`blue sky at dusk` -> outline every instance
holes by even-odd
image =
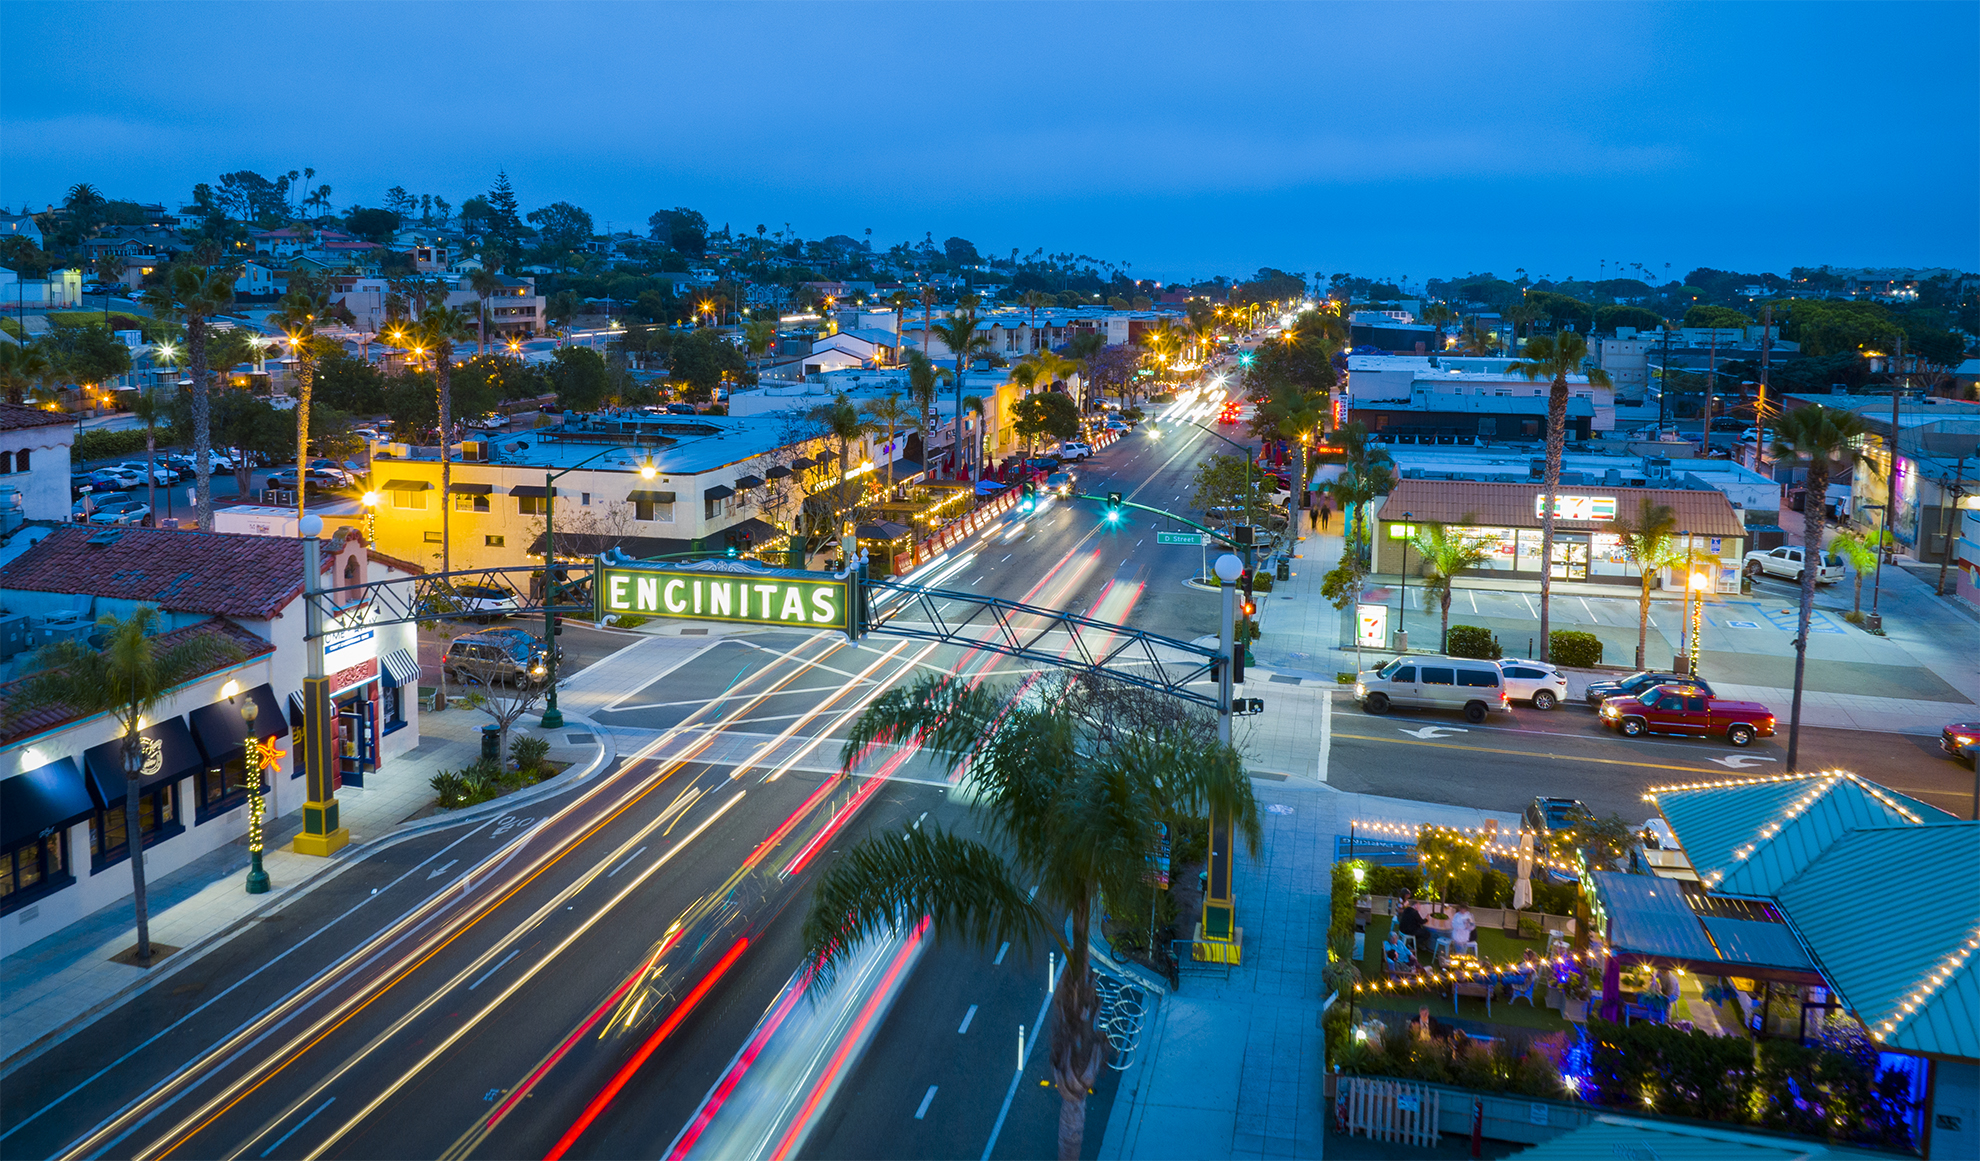
[[[461,203],[506,167],[526,208],[568,199],[618,229],[680,204],[741,230],[788,224],[807,237],[872,230],[875,244],[961,234],[988,254],[1041,247],[1131,262],[1134,276],[1164,278],[1247,273],[1260,266],[1417,279],[1473,271],[1587,277],[1640,263],[1662,279],[1703,264],[1752,272],[1826,263],[1980,267],[1980,4],[1095,5],[39,4],[0,5],[0,204],[40,208],[82,180],[115,197],[173,202],[225,171],[315,168],[339,207],[378,203],[393,184]]]

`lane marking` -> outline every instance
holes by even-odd
[[[520,948],[513,948],[499,961],[469,985],[468,991],[474,990],[514,958],[520,952]]]
[[[615,868],[607,874],[607,878],[613,877],[627,866],[631,864],[637,857],[647,849],[647,845],[642,845]]]
[[[332,1097],[325,1101],[279,1138],[267,1149],[258,1155],[262,1158],[267,1158],[292,1136],[333,1103],[336,1098]]]
[[[454,860],[450,860],[431,871],[425,878],[429,881],[438,877],[444,873],[458,862],[458,858]]]
[[[993,960],[993,966],[1000,966],[1004,959],[1011,945],[1007,940],[1002,944]]]
[[[914,1119],[923,1120],[928,1109],[937,1092],[937,1085],[929,1086],[914,1115]]]
[[[1488,753],[1563,761],[1573,761],[1651,769],[1658,769],[1713,774],[1718,772],[1695,767],[1655,763],[1583,757],[1577,755],[1553,754],[1489,747],[1461,745],[1448,742],[1344,734],[1337,736],[1347,739]]]
[[[978,1011],[978,1005],[972,1004],[967,1010],[961,1024],[958,1029],[958,1035],[966,1034],[969,1027]]]
[[[1007,1093],[980,1160],[988,1161],[1005,1122],[1029,1057],[1042,1037],[1035,1036],[1032,1040],[1026,1043],[1024,1056],[1012,1078]],[[1032,1026],[1035,1030],[1043,1028],[1047,1011],[1052,1001],[1052,995],[1048,994],[1041,1005],[1037,1017]]]

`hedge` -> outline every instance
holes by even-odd
[[[1503,656],[1499,640],[1486,628],[1471,625],[1455,624],[1450,626],[1445,646],[1446,655],[1455,657],[1498,660]]]
[[[1550,635],[1549,660],[1558,665],[1574,667],[1591,667],[1601,664],[1602,646],[1600,640],[1592,633],[1570,630],[1554,630]]]
[[[139,456],[144,453],[146,444],[144,430],[95,430],[82,433],[76,437],[71,453],[71,464],[81,464],[103,459]],[[161,449],[171,446],[173,442],[168,428],[158,430],[157,446]]]

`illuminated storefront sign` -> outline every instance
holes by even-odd
[[[812,573],[767,570],[740,563],[721,562],[711,567],[668,567],[610,563],[600,560],[595,589],[598,615],[614,613],[760,624],[797,626],[844,631],[848,630],[849,582]]]
[[[1611,496],[1589,496],[1560,494],[1555,497],[1555,515],[1557,519],[1573,521],[1613,521],[1616,516],[1616,498]],[[1546,511],[1546,497],[1543,492],[1535,497],[1535,518],[1544,518]]]

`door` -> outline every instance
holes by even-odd
[[[1419,667],[1419,678],[1417,694],[1417,705],[1443,709],[1462,708],[1462,692],[1456,686],[1456,675],[1453,667],[1446,665],[1424,665]]]
[[[1557,534],[1554,549],[1554,558],[1550,572],[1554,579],[1586,580],[1588,575],[1589,553],[1589,543],[1585,537],[1578,540],[1566,539]]]
[[[1387,682],[1387,694],[1392,704],[1403,706],[1418,706],[1418,679],[1417,670],[1414,665],[1404,665],[1393,673]]]
[[[1685,733],[1684,699],[1681,694],[1672,690],[1664,690],[1655,694],[1651,700],[1645,702],[1647,719],[1651,730],[1661,733]]]
[[[1708,699],[1694,691],[1688,691],[1684,699],[1682,722],[1684,731],[1689,734],[1697,736],[1704,736],[1711,732],[1712,716],[1708,709]]]
[[[377,731],[372,702],[361,696],[339,706],[336,726],[337,768],[343,785],[363,787],[366,773],[377,766]]]

